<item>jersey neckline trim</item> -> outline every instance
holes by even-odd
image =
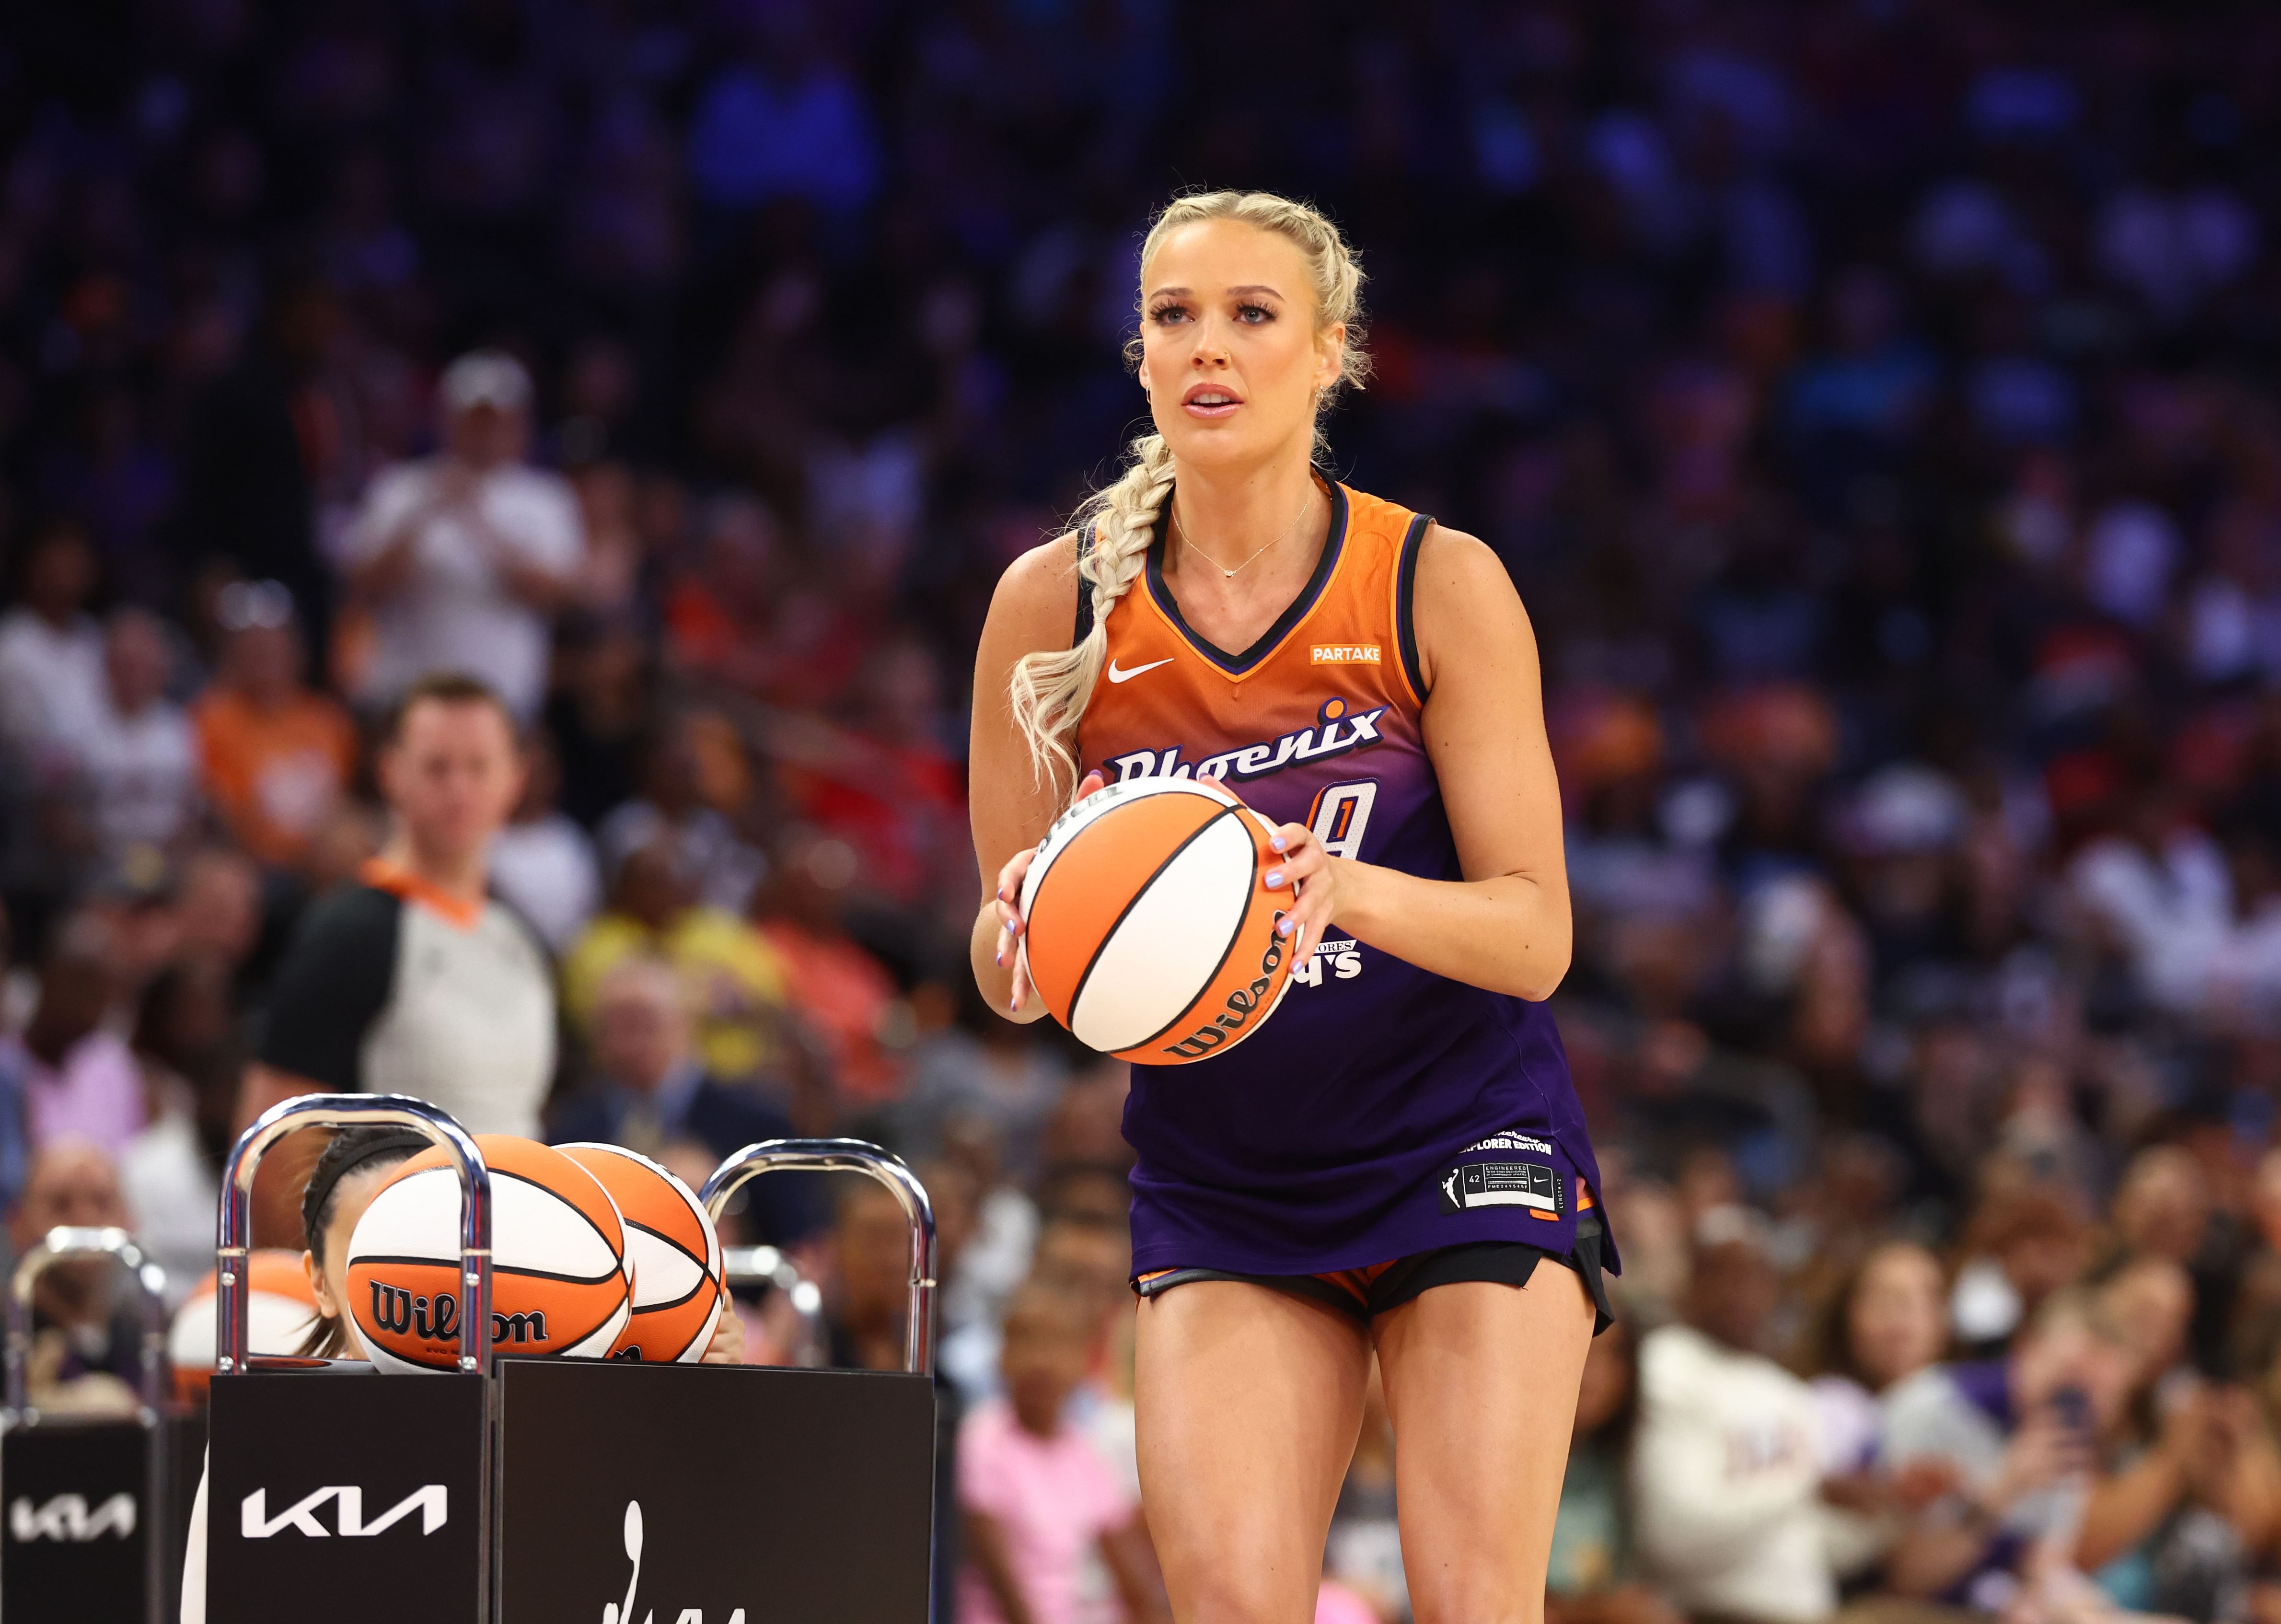
[[[1147,556],[1145,574],[1151,600],[1177,632],[1198,653],[1229,676],[1246,676],[1276,651],[1320,600],[1342,556],[1349,515],[1346,491],[1337,481],[1318,470],[1329,491],[1333,510],[1327,538],[1312,574],[1299,593],[1259,638],[1241,653],[1231,654],[1198,634],[1186,622],[1162,574],[1171,510],[1171,492],[1167,492],[1158,514],[1156,535]]]

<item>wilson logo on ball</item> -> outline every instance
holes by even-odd
[[[1289,952],[1275,928],[1292,901],[1290,889],[1267,890],[1263,877],[1283,860],[1271,847],[1275,829],[1217,779],[1156,776],[1112,784],[1078,804],[1053,824],[1023,884],[1021,954],[1032,984],[1047,1006],[1081,1041],[1119,1058],[1156,1064],[1187,1063],[1223,1051],[1256,1032],[1278,1006],[1290,982]]]
[[[1246,988],[1237,988],[1228,994],[1226,1011],[1179,1042],[1167,1047],[1164,1052],[1182,1059],[1195,1059],[1224,1045],[1231,1032],[1238,1032],[1259,1008],[1285,955],[1279,927],[1261,958],[1260,975]],[[1278,928],[1285,915],[1279,910],[1274,916],[1274,924]]]
[[[373,1327],[383,1334],[415,1334],[422,1339],[448,1340],[459,1334],[458,1301],[453,1294],[438,1294],[432,1301],[429,1296],[374,1280],[370,1285]]]
[[[427,1340],[447,1341],[457,1336],[459,1329],[459,1303],[453,1293],[438,1294],[434,1299],[375,1280],[371,1283],[371,1325],[383,1334],[413,1335]],[[491,1338],[495,1347],[545,1342],[548,1340],[545,1311],[503,1313],[495,1311],[491,1317]]]

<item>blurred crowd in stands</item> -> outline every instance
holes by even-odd
[[[558,955],[564,1033],[552,1120],[592,1133],[671,1078],[672,1121],[716,1158],[755,1100],[803,1129],[876,1137],[920,1164],[945,1223],[944,1377],[980,1420],[963,1491],[1015,1530],[1038,1624],[1148,1611],[1120,1537],[1133,1496],[1118,1070],[979,1008],[963,965],[975,886],[961,762],[971,648],[996,576],[1108,473],[1142,405],[1118,359],[1147,213],[1181,183],[1272,187],[1322,201],[1364,253],[1378,380],[1329,425],[1341,476],[1483,535],[1507,561],[1536,622],[1569,824],[1578,953],[1555,1005],[1598,1142],[1627,1270],[1588,1377],[1551,1570],[1555,1624],[1806,1620],[1858,1608],[2281,1620],[2281,12],[1945,0],[1436,0],[1405,7],[1234,0],[116,0],[13,8],[0,27],[0,886],[10,929],[0,1037],[0,1192],[16,1242],[88,1214],[132,1220],[189,1284],[267,989],[301,907],[355,872],[382,839],[368,735],[391,694],[437,666],[483,677],[526,724],[530,783],[494,878]],[[899,1359],[901,1219],[859,1191],[806,1239],[843,1363]],[[1383,1407],[1369,1417],[1332,1537],[1326,1618],[1406,1618]],[[1109,1474],[1046,1450],[1056,1413]]]

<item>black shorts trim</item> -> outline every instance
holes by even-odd
[[[1576,1271],[1595,1303],[1595,1337],[1614,1322],[1603,1266],[1603,1230],[1597,1218],[1589,1211],[1579,1216],[1573,1251],[1565,1255],[1519,1241],[1485,1241],[1463,1243],[1405,1256],[1377,1272],[1358,1292],[1342,1283],[1336,1275],[1250,1273],[1201,1268],[1179,1268],[1153,1273],[1132,1283],[1136,1295],[1149,1300],[1179,1286],[1213,1280],[1260,1285],[1338,1309],[1366,1328],[1376,1317],[1410,1302],[1436,1286],[1477,1281],[1526,1287],[1540,1260],[1550,1260]]]

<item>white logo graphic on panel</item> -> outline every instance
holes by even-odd
[[[421,1535],[432,1535],[444,1526],[448,1517],[447,1486],[433,1483],[418,1489],[369,1523],[363,1516],[363,1489],[352,1486],[329,1486],[314,1490],[273,1518],[267,1514],[267,1490],[258,1489],[246,1496],[241,1504],[241,1536],[249,1539],[268,1539],[289,1528],[306,1537],[323,1538],[333,1535],[315,1514],[329,1500],[336,1502],[336,1530],[342,1537],[374,1537],[419,1512]]]
[[[622,1602],[604,1604],[601,1624],[634,1624],[634,1599],[639,1583],[644,1538],[643,1516],[638,1500],[629,1501],[623,1522],[624,1550],[633,1566]],[[705,1624],[702,1609],[683,1609],[672,1624]],[[738,1607],[730,1616],[726,1624],[746,1624],[746,1610]],[[656,1624],[656,1612],[653,1607],[646,1612],[641,1624]]]
[[[1160,667],[1172,662],[1172,656],[1130,668],[1120,668],[1112,658],[1108,667],[1107,674],[1111,684],[1120,684]]]
[[[131,1494],[120,1491],[91,1509],[85,1496],[75,1493],[60,1494],[36,1506],[28,1497],[18,1497],[9,1508],[9,1530],[19,1543],[47,1540],[61,1543],[89,1543],[109,1535],[123,1539],[133,1536],[137,1522],[136,1501]]]

